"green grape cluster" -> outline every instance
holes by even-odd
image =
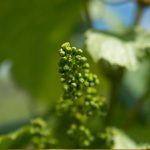
[[[42,119],[41,118],[37,118],[37,119],[32,120],[31,124],[28,125],[23,127],[12,133],[1,136],[0,137],[0,148],[4,149],[14,148],[16,148],[14,149],[23,147],[30,148],[48,148],[55,147],[57,143],[57,141],[53,136],[51,131],[48,127],[46,122]]]
[[[31,123],[30,132],[32,136],[32,142],[31,142],[35,148],[49,148],[55,146],[56,142],[57,143],[56,139],[52,137],[51,132],[47,127],[46,122],[45,123],[42,119],[38,118],[38,119],[32,121]]]
[[[66,109],[72,105],[76,104],[81,105],[84,109],[84,113],[85,111],[88,115],[92,115],[95,109],[99,110],[103,110],[104,103],[104,99],[97,95],[97,91],[95,87],[95,86],[99,84],[99,80],[97,76],[95,74],[91,73],[89,69],[90,67],[86,57],[83,55],[83,51],[80,49],[75,48],[77,47],[72,47],[71,48],[70,43],[67,42],[62,45],[60,50],[59,51],[60,56],[59,67],[59,72],[61,76],[61,81],[63,84],[63,93],[64,91],[60,104],[61,102],[61,108]]]
[[[73,122],[70,127],[67,132],[70,136],[75,138],[77,143],[81,146],[90,146],[92,142],[93,142],[95,138],[93,133],[91,132],[90,128],[87,127],[89,117],[94,115],[96,111],[101,112],[101,115],[105,110],[105,99],[99,96],[96,87],[99,83],[99,81],[98,77],[94,74],[90,72],[90,66],[88,62],[87,63],[87,59],[84,55],[82,50],[75,47],[71,47],[69,42],[68,44],[68,42],[62,45],[60,50],[59,51],[60,58],[59,65],[59,72],[61,77],[61,81],[63,84],[63,94],[60,100],[57,108],[66,112],[71,116],[72,123]]]
[[[67,133],[69,133],[67,134],[74,138],[75,135],[77,137],[75,138],[80,138],[79,141],[80,141],[82,146],[87,146],[85,147],[90,146],[91,142],[95,141],[94,140],[94,137],[89,129],[87,128],[83,125],[72,124],[69,129]]]
[[[113,128],[108,127],[106,128],[105,129],[105,130],[98,135],[102,144],[100,145],[104,145],[102,146],[109,148],[113,147],[114,143],[114,133],[112,129]]]

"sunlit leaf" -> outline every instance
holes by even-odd
[[[130,70],[134,70],[136,69],[138,65],[138,61],[136,57],[136,53],[135,51],[134,44],[131,42],[124,42],[119,39],[119,38],[109,35],[102,33],[90,31],[89,30],[86,34],[87,39],[86,40],[87,49],[95,61],[97,61],[102,58],[106,60],[112,64],[121,66],[125,67]]]
[[[114,149],[123,149],[121,148],[128,149],[138,149],[142,148],[142,149],[146,148],[148,144],[146,144],[138,143],[138,144],[122,131],[116,128],[112,128],[114,136],[113,138],[114,142],[113,150]]]

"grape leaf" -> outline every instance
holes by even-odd
[[[121,148],[128,149],[146,149],[148,145],[149,144],[138,144],[134,141],[121,130],[117,128],[112,128],[113,134],[113,138],[114,142],[113,149],[123,149]]]
[[[86,32],[86,41],[87,49],[91,55],[93,59],[97,62],[98,60],[103,59],[107,60],[110,64],[114,65],[118,65],[124,67],[129,70],[133,71],[137,69],[138,67],[139,62],[139,58],[142,58],[145,54],[146,51],[144,50],[149,47],[150,47],[149,41],[150,37],[150,34],[146,32],[144,32],[140,29],[134,31],[134,38],[131,40],[124,40],[116,36],[100,32],[98,32],[90,30]]]
[[[106,60],[112,64],[121,66],[125,67],[130,70],[134,70],[137,68],[138,62],[135,53],[133,45],[133,43],[127,42],[126,43],[121,41],[119,38],[109,35],[103,34],[105,33],[101,33],[90,31],[89,30],[86,34],[87,39],[86,40],[87,49],[95,61],[97,61],[102,58]]]

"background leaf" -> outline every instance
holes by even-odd
[[[122,66],[128,69],[129,70],[136,70],[138,67],[138,59],[144,57],[147,49],[150,48],[150,33],[140,28],[134,28],[136,29],[130,33],[134,35],[130,35],[132,36],[126,35],[116,36],[109,34],[104,33],[96,31],[95,32],[90,30],[86,32],[86,41],[87,49],[95,61],[97,61],[102,58],[106,60],[111,64]]]
[[[136,69],[138,64],[138,60],[137,60],[133,42],[124,42],[119,39],[119,38],[109,35],[102,33],[90,31],[89,30],[86,34],[87,39],[86,40],[87,49],[95,61],[97,61],[102,58],[106,60],[113,65],[117,65],[125,67],[130,70],[134,70]]]
[[[60,87],[57,78],[57,51],[61,43],[69,39],[76,26],[80,20],[80,12],[81,6],[82,1],[56,0],[51,0],[39,1],[31,0],[21,1],[17,0],[11,1],[12,0],[0,1],[0,18],[1,16],[0,25],[0,34],[1,32],[0,41],[0,61],[7,59],[11,60],[13,64],[12,69],[13,77],[17,83],[17,84],[31,93],[33,97],[36,97],[44,99],[45,98],[53,100],[59,97],[56,93],[52,91],[59,91]]]
[[[144,144],[140,143],[138,144],[135,142],[128,136],[122,131],[121,130],[116,128],[112,128],[112,129],[114,136],[113,141],[114,139],[114,144],[113,149],[122,149],[120,148],[129,149],[138,149],[142,148],[142,149],[146,148],[146,145],[148,144]]]

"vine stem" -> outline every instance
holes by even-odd
[[[139,2],[137,3],[138,5],[137,11],[136,15],[134,25],[135,26],[139,25],[141,20],[142,16],[145,6],[143,5]]]
[[[105,119],[105,125],[107,126],[112,125],[112,120],[114,116],[114,112],[116,107],[117,107],[118,102],[118,98],[117,97],[118,91],[124,75],[124,68],[120,67],[116,70],[113,70],[111,78],[110,77],[111,85],[110,99],[109,101],[108,112]]]
[[[117,100],[116,100],[118,88],[118,86],[116,86],[116,85],[112,83],[110,94],[110,98],[109,103],[107,115],[105,121],[105,125],[107,125],[107,126],[112,124],[112,121],[114,113],[114,109],[116,106]]]
[[[87,2],[83,1],[83,7],[84,13],[88,27],[91,28],[93,28],[93,25],[92,21],[89,10],[89,0],[87,0],[85,1]]]
[[[148,98],[150,94],[150,78],[149,80],[148,87],[146,92],[141,96],[133,108],[130,114],[130,115],[127,120],[124,126],[126,128],[127,128],[133,124],[133,123],[138,117],[143,106],[145,102]]]

